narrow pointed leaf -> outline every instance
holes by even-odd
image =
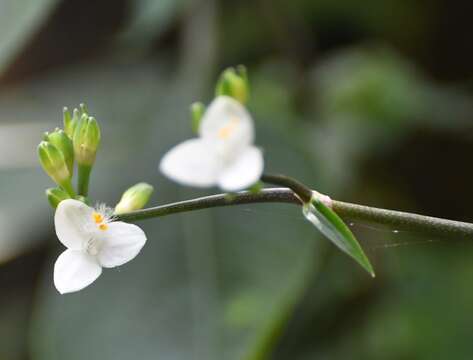
[[[330,240],[339,248],[344,252],[353,258],[367,271],[374,277],[375,275],[371,264],[360,245],[351,231],[339,216],[322,202],[316,198],[309,203],[306,203],[303,207],[303,215],[312,223]]]

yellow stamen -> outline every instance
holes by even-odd
[[[235,130],[237,126],[240,119],[236,117],[233,117],[228,124],[219,129],[218,133],[218,137],[221,139],[228,139],[230,136]]]
[[[93,218],[96,224],[98,224],[102,223],[104,219],[102,215],[96,212],[95,211],[92,215]]]
[[[104,224],[100,224],[99,227],[100,230],[104,231],[108,229],[108,225],[103,223]]]

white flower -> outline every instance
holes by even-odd
[[[61,254],[56,261],[54,269],[54,283],[58,291],[62,294],[80,290],[89,285],[98,278],[102,271],[102,267],[110,268],[121,265],[133,259],[140,251],[146,241],[146,237],[144,233],[138,226],[121,222],[113,222],[111,210],[104,207],[94,209],[77,200],[68,199],[59,203],[55,215],[55,227],[58,238],[68,249]]]
[[[227,96],[218,96],[209,106],[203,117],[199,130],[199,137],[182,142],[166,153],[161,162],[160,169],[168,177],[181,184],[202,187],[207,187],[217,185],[227,191],[234,191],[246,188],[258,181],[263,171],[264,163],[261,150],[253,145],[254,137],[254,127],[252,118],[245,108],[237,101]]]

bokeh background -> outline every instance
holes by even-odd
[[[75,107],[83,101],[100,122],[104,138],[91,183],[92,198],[114,205],[127,186],[146,180],[157,188],[151,204],[160,204],[214,192],[177,187],[157,172],[160,156],[174,144],[191,136],[188,107],[193,100],[212,101],[214,82],[225,67],[244,63],[248,67],[252,90],[249,107],[257,124],[257,143],[264,148],[267,171],[290,174],[337,199],[472,222],[473,84],[472,2],[468,1],[330,0],[254,1],[144,0],[88,1],[72,0],[0,0],[0,360],[137,359],[257,360],[262,359],[472,359],[473,353],[473,244],[472,239],[438,238],[357,222],[349,222],[378,272],[375,280],[320,236],[293,205],[260,205],[208,210],[140,222],[150,239],[138,259],[120,268],[108,270],[93,285],[75,295],[59,296],[52,283],[53,263],[63,249],[54,235],[53,214],[45,199],[44,189],[53,185],[37,164],[36,151],[42,132],[61,125],[63,106]]]

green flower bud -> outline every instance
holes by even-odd
[[[150,197],[153,192],[153,186],[146,183],[139,183],[129,188],[129,189],[124,192],[119,203],[115,206],[115,214],[120,214],[136,210],[142,209],[148,202]]]
[[[73,138],[73,147],[76,160],[79,165],[84,165],[91,166],[94,164],[97,150],[100,142],[100,129],[95,118],[83,114],[75,128]]]
[[[70,128],[72,120],[71,114],[68,108],[67,107],[63,107],[63,125],[65,129],[66,129]]]
[[[237,69],[231,68],[225,70],[221,75],[217,83],[216,88],[216,96],[223,95],[229,96],[234,98],[244,105],[247,101],[249,96],[249,85],[247,77],[246,68],[242,66],[238,66]]]
[[[57,187],[58,188],[50,188],[46,190],[46,194],[48,201],[53,208],[56,208],[61,201],[70,198],[69,194],[68,194],[63,190],[61,188]]]
[[[86,105],[83,103],[79,104],[79,105],[81,113],[82,114],[88,114],[88,110]]]
[[[200,102],[196,102],[192,104],[190,109],[191,113],[191,123],[192,131],[197,134],[198,133],[202,117],[205,112],[205,105]]]
[[[55,131],[51,133],[46,133],[43,140],[47,141],[56,147],[57,149],[61,151],[64,157],[70,176],[74,175],[73,174],[74,156],[74,152],[72,142],[70,138],[66,134],[63,130],[59,129],[55,129]]]
[[[79,195],[87,196],[88,192],[89,180],[92,167],[95,161],[97,149],[100,143],[100,129],[97,122],[94,117],[89,117],[86,113],[82,113],[81,117],[74,130],[73,141],[74,155],[78,165],[78,189]],[[82,105],[82,110],[85,111],[85,109]]]
[[[72,196],[76,196],[72,187],[70,174],[67,167],[66,162],[63,155],[61,151],[57,149],[54,145],[46,141],[42,141],[38,147],[38,154],[40,162],[45,172],[60,186],[65,190]]]
[[[79,109],[75,109],[74,108],[72,118],[69,111],[66,106],[63,111],[63,116],[64,130],[67,135],[70,139],[72,139],[74,134],[75,128],[81,116]]]

